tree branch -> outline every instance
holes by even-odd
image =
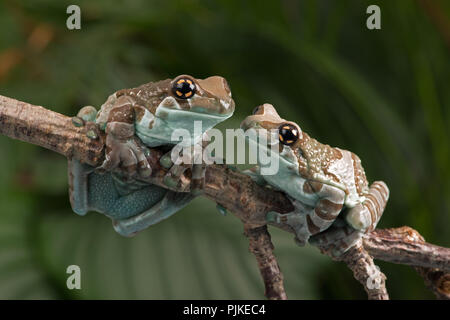
[[[266,288],[266,296],[270,299],[286,299],[283,284],[283,277],[272,251],[273,247],[266,226],[265,215],[269,210],[284,213],[294,210],[292,204],[282,192],[260,186],[251,180],[251,178],[225,165],[209,165],[206,170],[204,195],[232,212],[243,222],[246,234],[249,239],[251,251],[255,254]],[[427,285],[439,298],[450,298],[450,249],[426,243],[418,232],[408,227],[393,229],[376,230],[365,236],[359,247],[353,248],[338,259],[344,261],[353,272],[356,279],[362,283],[371,299],[388,299],[384,284],[385,276],[381,273],[374,281],[380,285],[371,286],[376,290],[369,289],[367,279],[372,279],[376,268],[371,257],[389,262],[409,265],[415,267],[424,278]],[[5,97],[0,96],[0,133],[9,137],[38,145],[59,153],[68,158],[74,158],[93,166],[98,166],[103,162],[104,137],[100,136],[96,141],[86,137],[86,127],[76,128],[70,118],[43,108]],[[162,154],[158,149],[151,149],[149,160],[153,169],[152,176],[146,179],[147,182],[166,187],[162,181],[166,170],[159,165],[159,158]],[[289,232],[293,232],[288,226],[283,224],[270,224]]]
[[[363,239],[363,246],[374,258],[394,263],[412,266],[424,279],[427,286],[439,299],[450,299],[450,249],[427,243],[417,230],[404,226],[399,228],[374,230],[369,236]]]
[[[363,286],[370,300],[388,300],[389,298],[385,285],[386,277],[374,263],[373,259],[362,245],[360,244],[351,248],[338,258],[332,258],[334,259],[345,262],[350,270],[352,270],[354,276]]]
[[[287,296],[284,289],[283,280],[283,276],[273,252],[274,247],[271,241],[271,238],[266,226],[255,228],[249,228],[245,227],[245,234],[249,240],[249,250],[255,255],[265,286],[265,295],[268,299],[275,300],[286,300]]]

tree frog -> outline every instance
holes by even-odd
[[[139,178],[150,176],[152,170],[146,157],[149,147],[163,147],[171,148],[181,141],[171,137],[176,129],[184,129],[190,136],[190,144],[200,143],[205,132],[232,115],[235,107],[227,81],[223,77],[215,76],[204,79],[197,79],[188,75],[181,75],[173,79],[147,83],[136,88],[120,90],[111,95],[101,107],[99,112],[93,107],[83,107],[73,120],[74,124],[90,126],[93,130],[87,130],[87,135],[93,139],[97,138],[96,130],[104,130],[106,134],[106,151],[104,163],[98,168],[85,165],[74,159],[69,161],[69,192],[73,211],[80,215],[84,215],[91,210],[103,213],[112,219],[114,228],[121,235],[130,236],[174,214],[192,200],[196,195],[191,192],[177,192],[172,190],[185,191],[181,177],[186,168],[192,168],[192,183],[197,182],[197,187],[204,177],[204,165],[175,164],[166,158],[165,166],[170,169],[164,180],[171,190],[139,181]]]
[[[252,172],[248,172],[254,179],[262,177],[265,183],[285,193],[293,203],[295,211],[285,214],[269,212],[266,217],[267,221],[285,224],[292,228],[295,233],[297,244],[304,245],[311,238],[313,244],[332,246],[334,251],[338,254],[342,253],[355,244],[358,239],[365,233],[374,229],[382,214],[389,196],[389,190],[385,183],[381,181],[374,182],[370,187],[360,160],[358,156],[352,152],[320,143],[301,130],[299,125],[281,118],[274,107],[270,104],[264,104],[255,108],[252,115],[248,116],[240,125],[244,130],[252,128],[263,132],[268,136],[265,143],[260,142],[256,135],[246,135],[250,144],[256,144],[258,148],[270,152],[274,160],[279,161],[278,173],[270,175],[261,175],[262,164],[258,156],[258,165]],[[278,148],[268,147],[275,142]]]

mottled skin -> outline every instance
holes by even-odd
[[[101,167],[95,168],[82,164],[75,160],[69,162],[70,197],[73,210],[82,216],[89,211],[100,212],[111,218],[116,231],[125,236],[130,236],[172,215],[192,200],[197,193],[180,191],[192,191],[201,189],[204,182],[204,165],[187,162],[175,164],[171,161],[170,152],[162,158],[161,164],[170,169],[163,180],[172,191],[138,181],[149,176],[152,170],[146,157],[148,153],[147,147],[163,147],[170,148],[185,139],[172,140],[172,134],[177,129],[184,129],[190,139],[189,145],[202,144],[202,138],[206,131],[218,123],[230,117],[234,111],[234,105],[228,85],[224,78],[216,76],[201,80],[182,74],[176,78],[144,84],[136,88],[120,90],[110,96],[98,112],[92,107],[84,107],[74,119],[74,124],[90,126],[93,130],[87,130],[88,137],[96,138],[95,130],[104,130],[106,134],[106,158]],[[187,169],[192,169],[192,179],[190,184],[182,176]],[[194,121],[201,121],[201,128],[194,127]],[[193,153],[182,159],[193,159],[194,155]]]
[[[370,188],[359,158],[352,152],[320,143],[301,130],[296,123],[282,119],[271,104],[265,104],[255,108],[253,113],[244,120],[240,126],[244,129],[266,129],[262,132],[268,135],[269,139],[268,145],[262,145],[250,136],[249,143],[258,143],[258,147],[269,150],[270,137],[273,137],[272,143],[277,143],[278,147],[275,159],[279,159],[279,169],[276,175],[261,175],[259,166],[248,174],[256,178],[263,178],[266,183],[285,192],[291,199],[296,209],[292,213],[282,214],[271,212],[266,216],[268,220],[289,225],[295,232],[297,242],[302,246],[311,238],[312,242],[321,246],[332,246],[338,254],[345,251],[359,240],[363,233],[373,230],[380,219],[388,198],[389,191],[384,182],[374,182]]]

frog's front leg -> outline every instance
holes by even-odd
[[[247,175],[257,184],[261,186],[269,186],[266,181],[263,177],[260,172],[260,167],[257,165],[249,169],[247,169],[241,172]]]
[[[205,139],[193,145],[187,146],[177,145],[170,151],[161,157],[160,163],[166,168],[169,169],[163,179],[164,184],[173,190],[180,192],[186,192],[188,191],[196,195],[200,194],[203,190],[205,181],[206,164],[203,158],[203,150],[207,143]],[[190,179],[185,177],[184,175],[189,168],[191,171],[191,175]]]
[[[151,168],[145,156],[146,150],[145,146],[135,134],[135,129],[134,125],[135,119],[135,108],[133,100],[129,97],[125,96],[120,96],[115,102],[109,113],[105,131],[106,131],[106,158],[100,169],[111,171],[116,168],[118,168],[131,177],[138,173],[142,177],[148,177],[151,173]]]
[[[293,204],[296,209],[292,212],[287,214],[281,214],[274,212],[269,212],[267,216],[268,221],[275,221],[279,223],[285,223],[293,228],[296,234],[296,240],[299,245],[304,245],[311,236],[323,231],[330,227],[338,216],[343,207],[345,199],[345,191],[319,182],[304,180],[302,194],[305,196],[314,196],[317,200],[314,206],[310,206],[296,200],[292,200]]]
[[[312,239],[311,243],[330,252],[335,256],[339,256],[345,252],[359,241],[364,234],[371,231],[375,228],[381,217],[389,197],[389,190],[386,184],[381,181],[376,181],[371,185],[368,193],[365,197],[364,201],[344,213],[344,217],[338,221],[330,228],[324,232],[317,235]]]

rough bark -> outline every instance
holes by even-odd
[[[271,241],[271,238],[266,225],[256,228],[252,228],[245,226],[245,234],[249,240],[249,250],[255,255],[261,275],[265,285],[265,295],[268,299],[275,300],[286,300],[287,298],[283,283],[283,276],[275,256],[274,256],[273,251],[274,247]]]

